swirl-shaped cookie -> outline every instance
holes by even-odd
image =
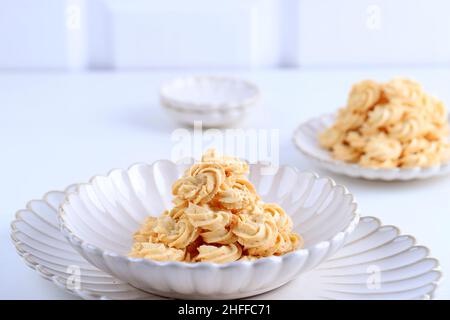
[[[173,195],[181,199],[189,201],[195,204],[201,204],[209,202],[214,197],[225,180],[225,170],[218,164],[201,163],[193,166],[190,169],[187,176],[181,178],[174,183],[172,190]]]
[[[359,112],[350,110],[351,109],[340,109],[335,124],[336,127],[342,131],[352,130],[359,127],[365,122],[366,116],[364,113]]]
[[[398,103],[391,102],[385,104],[377,105],[373,110],[368,113],[367,127],[372,129],[372,133],[381,128],[385,128],[398,122],[402,119],[406,111],[406,107]]]
[[[382,162],[388,160],[397,160],[400,156],[402,152],[402,147],[401,143],[397,140],[389,138],[383,134],[379,135],[371,138],[365,147],[364,150],[365,155],[371,159],[377,160]]]
[[[448,143],[449,130],[449,126],[447,125],[441,125],[443,126],[438,125],[434,125],[434,126],[429,127],[427,132],[425,132],[424,137],[429,140],[432,141],[440,141],[444,143]]]
[[[185,211],[186,216],[194,227],[201,228],[207,230],[214,230],[224,228],[230,224],[232,219],[232,213],[228,211],[214,211],[210,209],[207,205],[200,206],[193,204],[189,204],[189,207]]]
[[[323,131],[319,136],[319,142],[322,147],[329,149],[343,141],[345,134],[343,131],[335,126],[332,126]]]
[[[429,145],[429,141],[427,139],[423,138],[414,138],[403,145],[403,155],[409,155],[415,153],[420,153],[427,149]]]
[[[236,179],[232,186],[224,190],[218,192],[215,200],[217,201],[219,205],[227,209],[242,210],[248,208],[252,208],[256,203],[259,199],[254,186],[247,180],[243,179]]]
[[[334,158],[349,162],[357,162],[357,161],[361,155],[361,151],[352,147],[349,145],[342,143],[335,145],[332,149],[332,154]]]
[[[381,94],[381,86],[377,82],[369,80],[365,80],[353,85],[348,98],[347,105],[349,111],[356,112],[365,112],[371,108],[380,100]]]
[[[198,230],[184,217],[178,220],[174,220],[174,219],[168,216],[163,216],[158,220],[154,230],[158,235],[158,240],[168,246],[181,249],[185,248],[199,236]]]
[[[438,165],[441,163],[446,162],[450,160],[450,151],[449,144],[444,141],[431,141],[423,138],[421,139],[412,139],[409,143],[405,144],[402,159],[401,157],[400,166],[406,168],[420,166],[425,166]]]
[[[281,255],[285,254],[294,250],[298,247],[303,244],[302,238],[296,234],[288,232],[283,231],[278,233],[274,245],[265,250],[261,250],[258,248],[251,248],[246,251],[252,256],[262,256],[260,257],[275,255]]]
[[[422,153],[413,153],[406,155],[401,159],[399,163],[402,168],[408,168],[427,166],[429,161],[427,155]]]
[[[358,163],[362,166],[364,167],[373,168],[394,168],[398,166],[399,166],[399,161],[390,159],[384,161],[372,158],[371,157],[366,155],[362,155]]]
[[[408,141],[416,137],[421,136],[424,131],[424,125],[422,119],[419,117],[411,117],[401,122],[396,123],[389,127],[387,132],[390,137],[398,140],[403,142]]]
[[[221,165],[224,169],[227,177],[232,176],[241,177],[248,173],[249,170],[248,165],[246,162],[234,157],[224,156],[219,156],[215,149],[208,149],[202,157],[201,161],[208,163],[215,163]]]
[[[169,211],[164,212],[163,215],[167,215],[176,220],[179,219],[184,216],[185,212],[185,209],[189,206],[189,202],[185,200],[177,198],[174,198],[173,204],[174,202],[175,206]]]
[[[439,142],[440,146],[440,153],[441,163],[450,161],[450,143],[445,141],[441,141]]]
[[[198,247],[198,254],[195,258],[195,261],[204,262],[208,262],[223,263],[232,262],[237,260],[241,258],[242,252],[242,248],[237,244],[230,244],[228,245],[215,246],[211,245],[202,245]]]
[[[290,232],[292,228],[292,220],[280,206],[276,204],[272,203],[268,203],[263,205],[264,211],[265,213],[271,215],[274,220],[277,226],[279,232]]]
[[[240,259],[238,260],[241,261],[253,261],[258,259],[260,257],[248,255],[242,255]]]
[[[237,240],[237,238],[230,228],[230,227],[226,226],[228,227],[220,228],[208,231],[205,231],[200,234],[205,243],[226,244],[235,243]]]
[[[359,131],[351,131],[346,134],[344,139],[344,143],[353,149],[360,154],[361,154],[366,144],[367,144],[368,138],[360,133]],[[343,160],[337,156],[336,158]]]
[[[152,243],[149,242],[145,243],[135,243],[133,246],[129,256],[135,258],[145,258],[160,261],[183,261],[185,256],[185,251],[180,249],[170,248],[160,243]]]
[[[445,106],[443,102],[433,97],[431,97],[428,104],[427,103],[428,109],[428,113],[431,119],[431,122],[435,125],[439,127],[444,125],[447,129],[448,127],[448,122],[447,111]]]
[[[277,226],[272,216],[267,214],[259,215],[253,215],[248,213],[238,214],[236,223],[232,230],[234,234],[238,237],[238,242],[246,249],[254,249],[254,254],[258,255],[257,252],[264,252],[274,246],[278,232]]]
[[[399,100],[407,101],[411,103],[420,102],[424,94],[422,87],[418,82],[408,79],[400,78],[396,78],[386,83],[383,87],[383,92],[388,100],[396,100],[401,99]]]
[[[236,238],[230,229],[230,225],[234,216],[230,211],[215,211],[210,209],[207,205],[201,206],[191,204],[185,211],[186,216],[194,227],[201,228],[200,235],[206,243],[211,243],[228,244],[236,241]]]
[[[157,218],[155,217],[147,217],[140,229],[136,232],[135,232],[133,236],[133,240],[136,242],[151,242],[157,235],[154,231],[154,227],[156,226],[157,222]]]

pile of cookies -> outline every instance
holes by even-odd
[[[379,83],[369,80],[362,81],[353,86],[349,95],[346,107],[339,110],[335,123],[320,134],[319,141],[322,147],[329,149],[335,159],[358,164],[365,167],[384,168],[393,168],[428,167],[450,161],[449,127],[446,108],[441,101],[425,92],[420,84],[411,80],[398,78],[385,83]]]
[[[164,261],[207,262],[223,263],[239,260],[250,260],[273,255],[281,255],[294,250],[302,246],[302,240],[300,236],[292,232],[292,220],[279,205],[262,202],[254,187],[246,177],[249,169],[247,163],[233,157],[219,156],[215,150],[208,150],[202,157],[201,161],[192,166],[174,183],[172,188],[174,208],[165,212],[159,217],[148,217],[140,230],[135,233],[133,246],[129,256]]]

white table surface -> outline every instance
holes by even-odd
[[[177,127],[159,106],[157,93],[160,83],[174,76],[199,72],[160,71],[146,72],[72,74],[56,73],[0,74],[0,299],[65,299],[73,297],[41,278],[24,264],[16,253],[9,239],[10,223],[18,209],[23,208],[28,200],[38,198],[50,190],[60,190],[71,183],[86,181],[94,174],[105,173],[113,167],[126,167],[133,163],[141,161],[151,162],[161,158],[170,158],[172,145],[170,134]],[[241,76],[259,84],[264,96],[262,111],[247,122],[246,127],[275,128],[280,129],[280,162],[332,176],[340,183],[346,185],[356,196],[363,215],[376,215],[386,224],[396,225],[405,233],[415,235],[419,244],[430,247],[432,255],[440,260],[444,276],[435,297],[441,299],[450,299],[450,223],[450,177],[411,182],[372,182],[339,176],[312,166],[293,146],[290,136],[297,125],[311,117],[334,110],[344,104],[349,87],[353,82],[366,78],[385,80],[397,75],[407,75],[422,82],[427,91],[434,93],[450,105],[450,69],[434,68],[374,69],[348,69],[291,71],[285,70],[223,71],[219,73]]]

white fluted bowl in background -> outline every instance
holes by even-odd
[[[76,192],[68,193],[59,211],[59,221],[62,232],[74,248],[92,264],[117,278],[145,291],[168,297],[181,298],[215,298],[219,299],[247,297],[268,291],[287,283],[301,273],[310,270],[332,255],[343,246],[347,237],[353,230],[358,222],[357,207],[353,197],[346,189],[329,178],[319,178],[315,173],[301,172],[291,167],[280,167],[276,174],[264,175],[263,166],[259,164],[251,165],[249,178],[265,202],[279,203],[292,218],[295,231],[304,238],[306,248],[281,256],[274,256],[251,261],[239,261],[223,264],[206,263],[162,262],[145,259],[126,257],[132,245],[132,236],[148,215],[160,215],[163,211],[172,207],[171,185],[187,169],[185,165],[163,160],[150,164],[136,164],[127,170],[115,169],[106,176],[94,176],[89,183],[78,185]]]
[[[260,92],[256,85],[244,80],[235,78],[219,76],[193,76],[191,77],[177,78],[161,87],[160,94],[160,98],[161,104],[172,117],[176,121],[184,124],[193,125],[195,121],[201,121],[203,126],[208,127],[223,126],[232,126],[242,120],[260,101]]]
[[[293,135],[293,143],[304,155],[316,164],[332,172],[345,175],[356,178],[362,178],[370,180],[397,181],[405,181],[417,179],[424,179],[432,177],[450,174],[450,162],[444,163],[440,165],[428,167],[400,168],[372,168],[364,167],[354,163],[350,163],[334,159],[329,151],[320,146],[318,137],[320,133],[332,125],[335,121],[335,114],[327,114],[310,120],[300,125],[295,131]]]

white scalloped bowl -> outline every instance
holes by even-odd
[[[424,179],[436,176],[446,175],[450,173],[450,163],[446,163],[436,166],[428,167],[424,168],[420,167],[408,168],[371,168],[363,167],[359,165],[333,159],[329,151],[321,147],[318,140],[319,134],[334,123],[335,118],[335,114],[327,114],[310,120],[300,125],[295,131],[293,135],[293,143],[302,153],[316,164],[332,172],[358,178],[373,180],[396,181],[396,180],[405,181],[417,179]]]
[[[357,206],[352,195],[343,186],[337,185],[329,178],[320,178],[313,173],[299,172],[294,168],[281,166],[275,175],[262,175],[261,164],[250,165],[250,181],[254,184],[264,201],[279,203],[292,218],[295,230],[304,238],[306,248],[281,256],[274,256],[251,261],[238,261],[224,264],[204,263],[165,262],[126,257],[132,245],[132,234],[137,230],[148,215],[159,215],[171,206],[171,185],[187,169],[185,165],[163,160],[150,164],[136,164],[127,170],[115,169],[106,176],[96,176],[87,184],[78,185],[77,190],[68,194],[59,211],[59,221],[62,232],[74,248],[92,264],[117,278],[143,290],[162,296],[180,298],[235,299],[259,294],[283,285],[302,273],[312,269],[340,249],[358,222]]]
[[[206,127],[225,126],[233,125],[241,121],[258,103],[260,99],[260,91],[255,85],[247,81],[231,77],[213,76],[194,76],[192,77],[178,78],[162,86],[160,92],[160,98],[161,104],[172,117],[178,122],[191,125],[196,121],[202,121],[202,125]]]

